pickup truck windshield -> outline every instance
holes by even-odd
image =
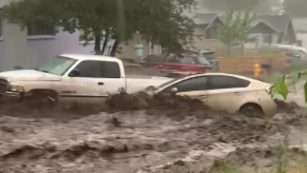
[[[38,71],[41,71],[47,73],[58,75],[64,75],[67,70],[73,65],[75,64],[77,60],[75,59],[70,58],[61,56],[57,56],[57,57],[53,59],[39,68],[38,67]]]

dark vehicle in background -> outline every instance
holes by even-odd
[[[295,46],[287,45],[273,45],[269,46],[266,46],[265,48],[277,51],[285,51],[286,53],[288,64],[291,69],[295,70],[299,70],[306,69],[307,67],[307,52],[304,48]]]
[[[178,55],[173,54],[165,53],[158,55],[150,55],[146,57],[143,61],[144,66],[157,68],[166,71],[176,71],[184,73],[203,73],[208,69],[212,69],[216,64],[216,57],[214,52],[209,50],[203,50],[197,51],[191,50],[187,50],[184,54]]]
[[[217,69],[218,67],[217,59],[216,55],[214,51],[206,50],[199,50],[191,51],[192,50],[186,52],[188,52],[198,54],[199,56],[203,56],[204,57],[208,60],[210,65],[210,69],[214,69],[213,68]]]
[[[152,56],[148,56],[143,60],[143,64],[144,66],[157,68],[166,73],[191,74],[205,73],[207,69],[211,69],[211,65],[209,61],[204,57],[197,54],[188,52],[180,55],[170,54],[165,53],[160,55]]]

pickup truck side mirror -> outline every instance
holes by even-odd
[[[73,69],[69,74],[68,76],[73,77],[79,77],[80,75],[80,71],[77,69]]]

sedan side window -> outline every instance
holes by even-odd
[[[210,80],[209,89],[223,89],[236,88],[240,88],[247,87],[250,83],[249,81],[241,79],[235,77],[225,76],[213,76],[209,78],[211,79]]]
[[[158,56],[154,57],[153,57],[148,61],[151,62],[165,62],[166,61],[166,57],[165,57],[161,55]]]
[[[179,63],[181,61],[179,61],[177,56],[175,55],[171,55],[167,58],[167,62],[175,63]]]
[[[189,79],[186,80],[181,82],[174,85],[170,87],[170,89],[175,87],[176,88],[178,89],[178,92],[184,92],[193,91],[206,90],[207,88],[207,77],[198,77]]]

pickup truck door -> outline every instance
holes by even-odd
[[[86,60],[82,61],[74,68],[63,77],[63,81],[65,84],[60,94],[61,98],[74,98],[70,100],[74,100],[80,102],[95,102],[104,100],[108,95],[117,93],[120,88],[125,88],[125,78],[122,78],[120,68],[118,63],[110,61]],[[75,70],[81,74],[74,76],[70,76],[71,72]]]

